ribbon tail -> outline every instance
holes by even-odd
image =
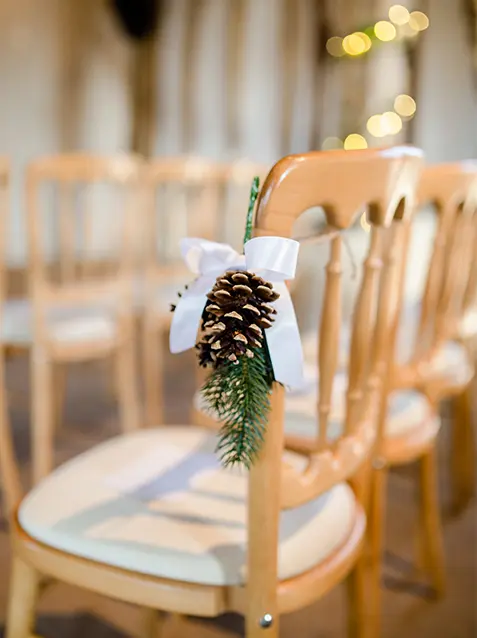
[[[280,383],[291,388],[297,388],[303,385],[303,356],[301,340],[293,305],[288,289],[285,282],[274,282],[273,287],[281,296],[273,303],[277,313],[274,324],[266,330],[266,336],[275,378]]]
[[[206,293],[209,289],[209,282],[200,282],[201,285],[197,286],[197,282],[191,286],[192,289],[183,294],[179,301],[173,314],[169,337],[170,352],[174,354],[182,352],[195,346],[199,327],[202,314],[207,300]],[[202,290],[198,290],[199,286]]]

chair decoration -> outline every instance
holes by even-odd
[[[196,238],[187,238],[181,241],[181,251],[188,268],[198,276],[179,297],[177,304],[171,307],[174,313],[170,334],[170,349],[173,354],[195,347],[200,365],[212,371],[201,390],[206,403],[222,423],[217,449],[224,465],[243,465],[249,469],[259,453],[270,407],[270,393],[274,380],[288,387],[299,387],[303,382],[303,358],[300,337],[292,302],[285,281],[294,278],[299,248],[298,242],[284,237],[251,237],[254,205],[258,194],[258,178],[254,178],[252,187],[244,241],[244,254],[240,255],[229,245]]]

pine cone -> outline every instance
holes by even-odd
[[[262,347],[264,330],[272,325],[276,311],[270,304],[279,297],[270,284],[257,275],[246,271],[229,271],[217,279],[212,291],[207,295],[208,299],[203,313],[202,326],[204,333],[197,346],[200,365],[205,366],[209,364],[216,366],[225,360],[236,362],[240,356],[254,357],[253,348]]]

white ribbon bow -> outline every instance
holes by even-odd
[[[247,270],[257,274],[273,284],[273,288],[280,296],[274,303],[277,314],[271,327],[266,329],[266,336],[275,378],[279,382],[292,388],[301,386],[303,382],[303,358],[300,335],[291,298],[285,280],[294,279],[299,247],[299,242],[287,238],[277,237],[257,237],[247,242],[244,247],[244,255],[240,255],[229,245],[196,238],[186,238],[181,241],[181,253],[187,267],[198,276],[182,295],[174,311],[170,333],[170,349],[172,353],[178,353],[194,347],[201,318],[207,299],[206,295],[210,292],[218,276],[229,270]]]

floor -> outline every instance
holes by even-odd
[[[448,590],[446,597],[438,602],[429,600],[427,588],[412,571],[415,513],[415,475],[412,467],[392,474],[389,489],[389,509],[383,589],[383,638],[470,638],[477,636],[477,508],[475,501],[459,516],[451,517],[446,513],[448,509],[446,432],[450,421],[446,418],[441,438],[440,453],[440,468],[441,494],[447,562]],[[38,633],[45,638],[116,638],[138,635],[139,615],[135,608],[59,584],[46,591],[39,608]],[[57,435],[57,459],[59,463],[117,432],[115,407],[107,374],[108,365],[96,364],[76,366],[69,371],[67,401],[64,422]],[[281,627],[281,638],[337,638],[346,635],[346,602],[343,588],[338,588],[316,604],[300,612],[283,617]],[[28,475],[29,446],[28,441],[28,370],[26,358],[18,357],[8,365],[10,398],[16,445],[26,479]],[[185,422],[187,402],[177,398],[191,395],[193,388],[190,353],[171,358],[167,392],[167,418],[171,424]],[[226,617],[212,623],[193,620],[171,619],[166,626],[165,637],[223,638],[242,635],[241,618]],[[5,614],[9,567],[9,549],[5,522],[0,527],[0,637]],[[182,385],[180,396],[176,383],[180,377]]]

